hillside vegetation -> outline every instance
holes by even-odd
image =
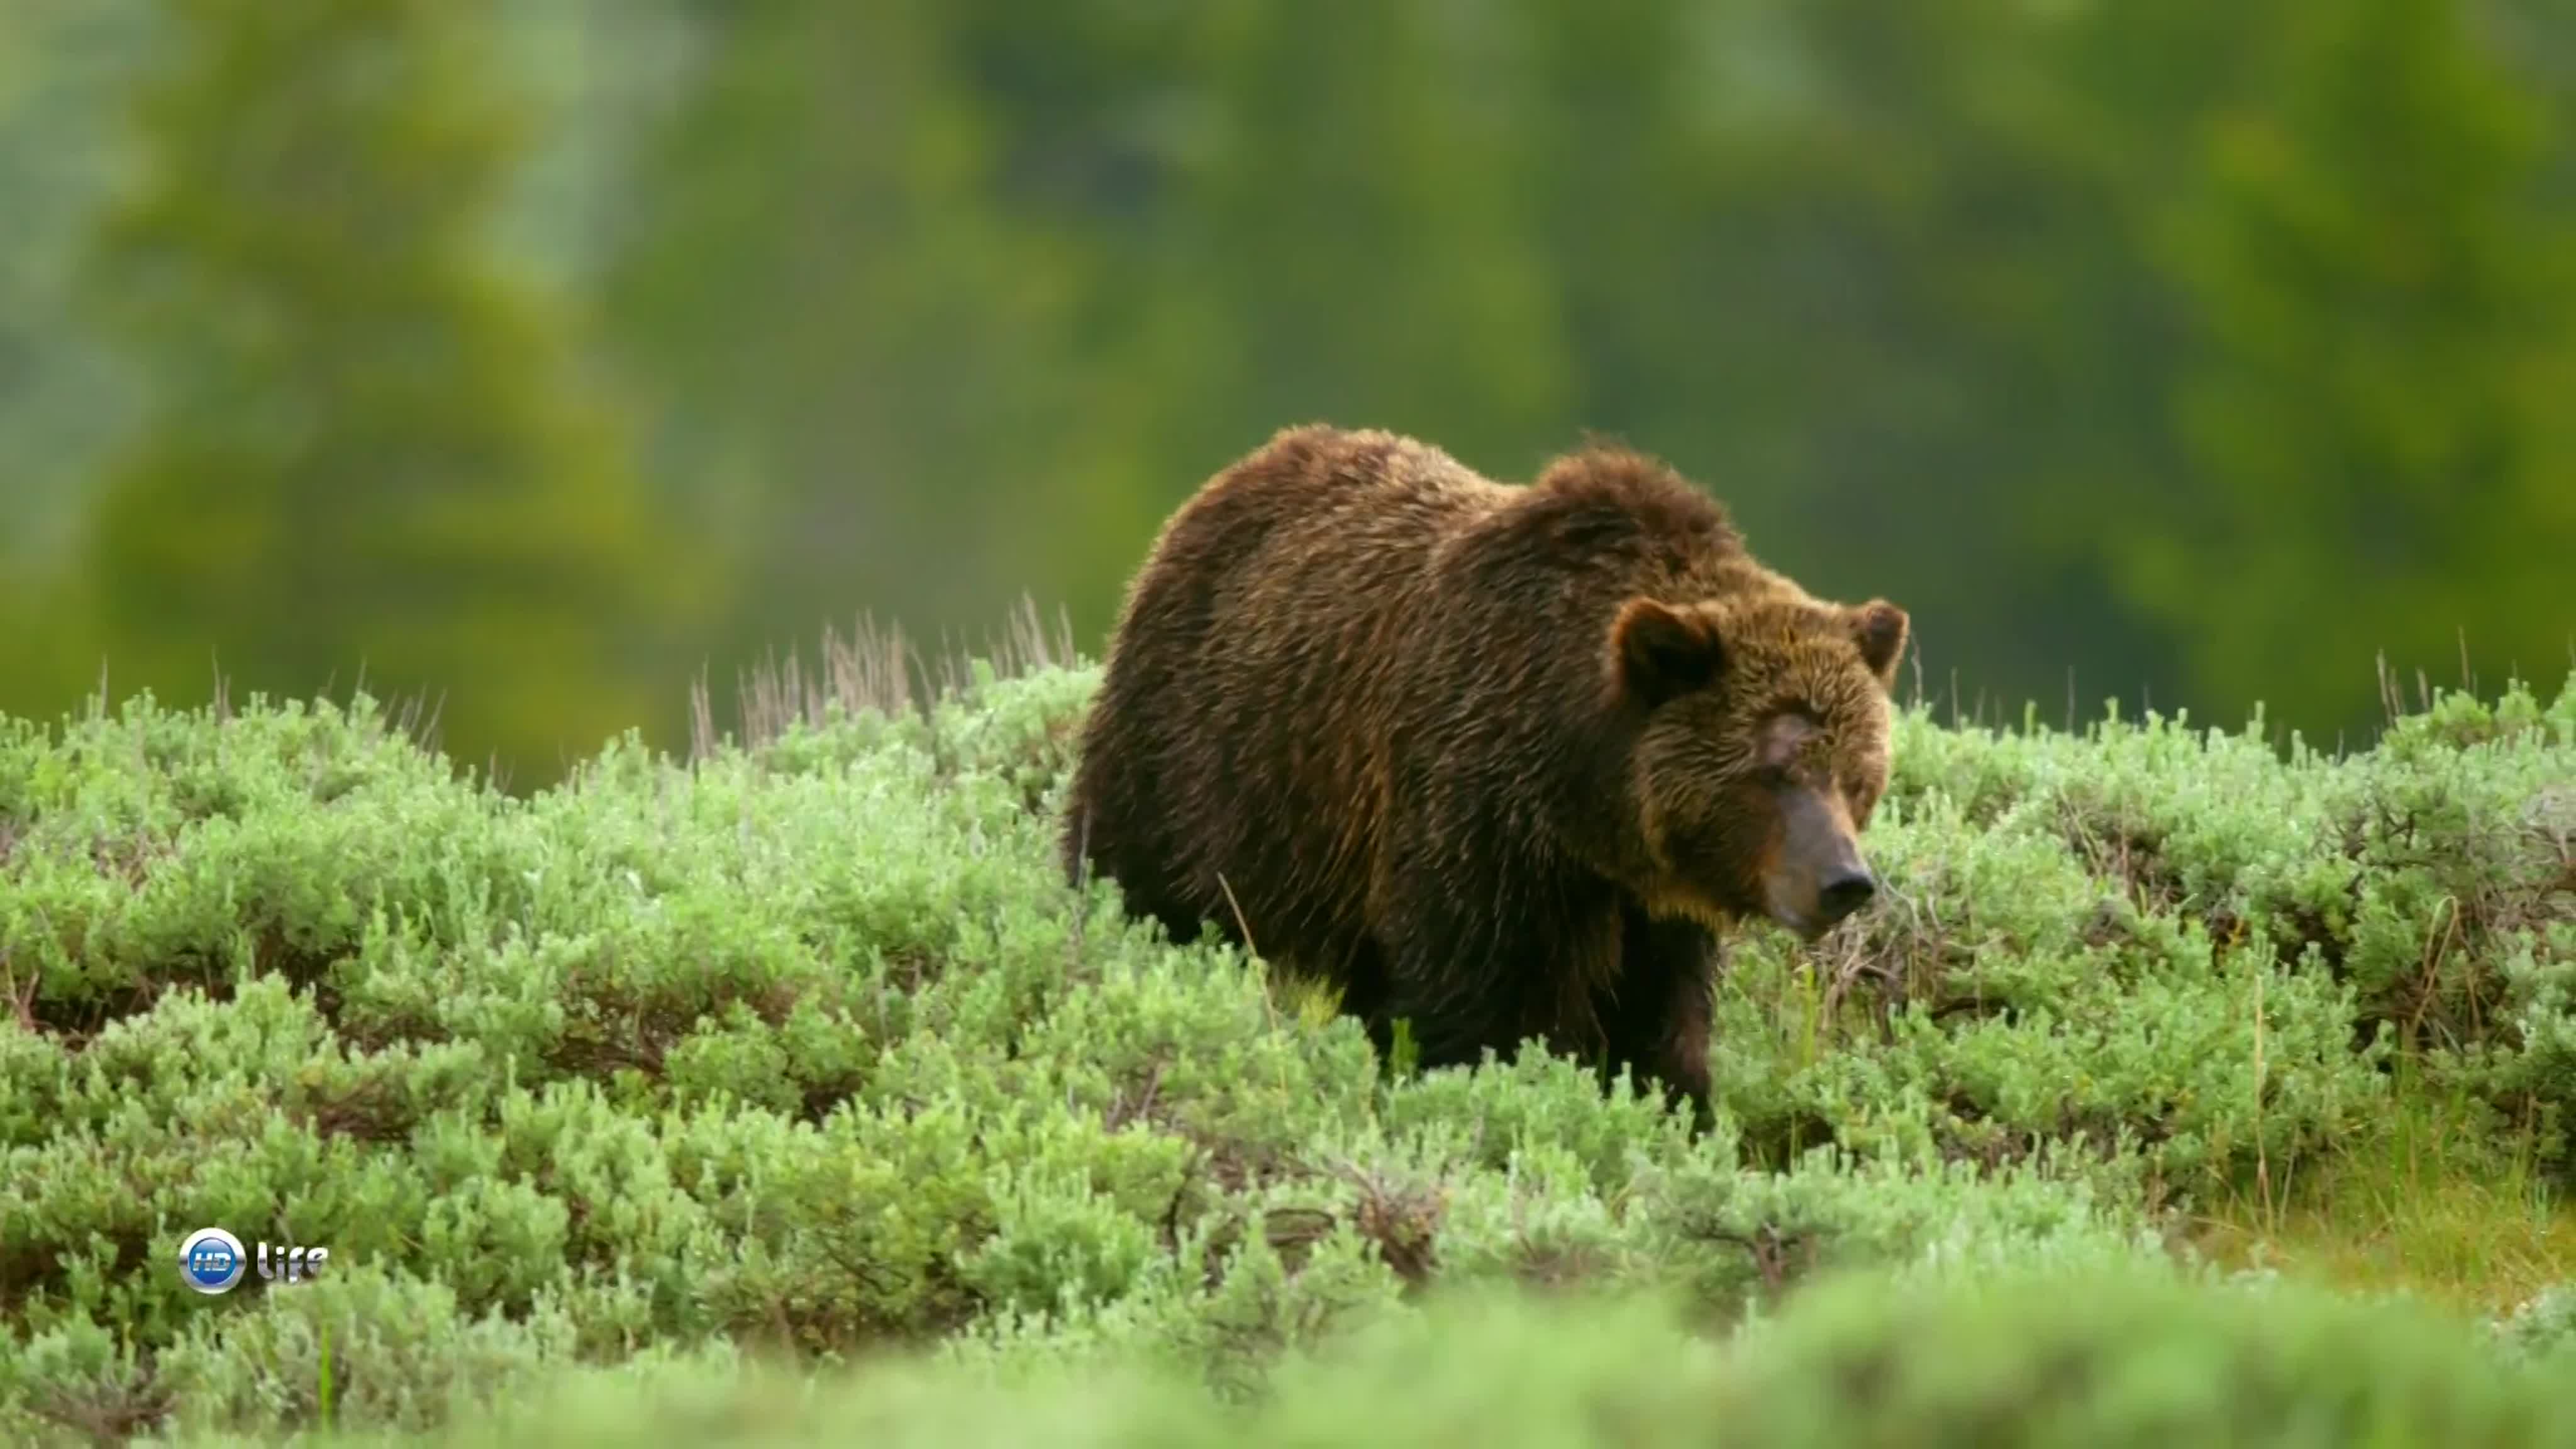
[[[1761,926],[1732,940],[1715,1030],[1720,1130],[1699,1142],[1649,1098],[1602,1094],[1578,1063],[1538,1058],[1423,1076],[1386,1070],[1326,999],[1211,945],[1177,950],[1056,875],[1052,805],[1095,671],[1078,663],[975,669],[922,708],[870,651],[847,650],[820,684],[771,677],[737,738],[676,761],[619,740],[554,788],[518,799],[458,772],[366,697],[170,713],[147,699],[0,730],[0,1437],[15,1444],[314,1428],[611,1444],[724,1431],[913,1443],[1417,1442],[1730,1444],[2243,1442],[2539,1443],[2575,1438],[2561,1389],[2575,1350],[2576,1232],[2559,1200],[2576,1167],[2576,692],[2425,699],[2368,752],[2336,758],[2153,717],[2063,731],[1957,729],[1920,703],[1901,720],[1894,787],[1869,843],[1890,889],[1867,915],[1811,950]],[[320,1279],[197,1295],[176,1272],[178,1241],[205,1224],[332,1250]]]

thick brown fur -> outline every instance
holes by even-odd
[[[1654,458],[1600,445],[1559,457],[1528,487],[1490,482],[1435,447],[1381,431],[1289,428],[1211,479],[1169,519],[1129,592],[1083,740],[1063,830],[1067,878],[1112,877],[1129,908],[1187,942],[1204,927],[1336,985],[1384,1051],[1393,1019],[1407,1019],[1424,1068],[1507,1055],[1525,1038],[1661,1085],[1706,1123],[1714,930],[1765,915],[1811,938],[1870,892],[1855,842],[1887,784],[1891,681],[1909,629],[1905,612],[1878,599],[1854,608],[1818,600],[1753,559],[1721,506]]]

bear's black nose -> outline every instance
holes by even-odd
[[[1868,903],[1874,894],[1876,882],[1867,870],[1860,870],[1837,878],[1827,883],[1821,891],[1819,905],[1824,918],[1829,922],[1839,922]]]

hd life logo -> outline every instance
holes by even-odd
[[[257,1242],[256,1259],[246,1253],[240,1240],[221,1228],[207,1227],[190,1234],[180,1245],[179,1266],[184,1280],[197,1292],[211,1296],[226,1293],[238,1283],[255,1260],[260,1278],[293,1284],[317,1275],[329,1258],[328,1248]]]

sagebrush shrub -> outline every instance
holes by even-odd
[[[327,1342],[342,1423],[425,1427],[583,1364],[729,1365],[738,1351],[825,1361],[924,1345],[987,1368],[1111,1359],[1254,1397],[1277,1355],[1409,1315],[1416,1300],[1478,1284],[1679,1294],[1708,1323],[1757,1321],[1811,1274],[1874,1271],[1908,1283],[2155,1257],[2158,1208],[2324,1153],[2383,1111],[2400,1052],[2550,1141],[2576,1094],[2576,701],[2445,699],[2371,752],[2336,759],[2151,718],[2067,734],[1956,730],[1909,711],[1873,855],[1889,887],[1865,915],[1811,949],[1758,925],[1729,941],[1712,1048],[1720,1121],[1698,1141],[1657,1100],[1540,1053],[1425,1076],[1387,1069],[1355,1025],[1213,943],[1181,948],[1056,874],[1053,809],[1096,670],[1047,667],[891,715],[837,710],[683,764],[619,739],[554,789],[519,800],[456,773],[363,700],[178,715],[143,699],[51,728],[0,722],[0,1430],[13,1440],[163,1422],[268,1432],[314,1421]],[[206,1223],[334,1251],[322,1280],[196,1295],[171,1262],[181,1236]]]
[[[613,1366],[568,1370],[503,1408],[471,1413],[432,1442],[482,1446],[905,1444],[957,1449],[1030,1443],[1167,1449],[1473,1444],[1503,1449],[1598,1445],[1645,1449],[1839,1449],[1851,1445],[2065,1446],[2074,1449],[2223,1444],[2269,1449],[2360,1443],[2398,1449],[2576,1444],[2553,1365],[2484,1352],[2471,1332],[2411,1305],[2352,1301],[2274,1284],[2218,1285],[2128,1264],[2014,1272],[1893,1289],[1867,1275],[1823,1281],[1780,1314],[1729,1342],[1712,1338],[1660,1296],[1551,1302],[1467,1292],[1377,1317],[1323,1348],[1286,1352],[1257,1394],[1219,1398],[1169,1363],[880,1363],[818,1381],[719,1354],[646,1354]]]

